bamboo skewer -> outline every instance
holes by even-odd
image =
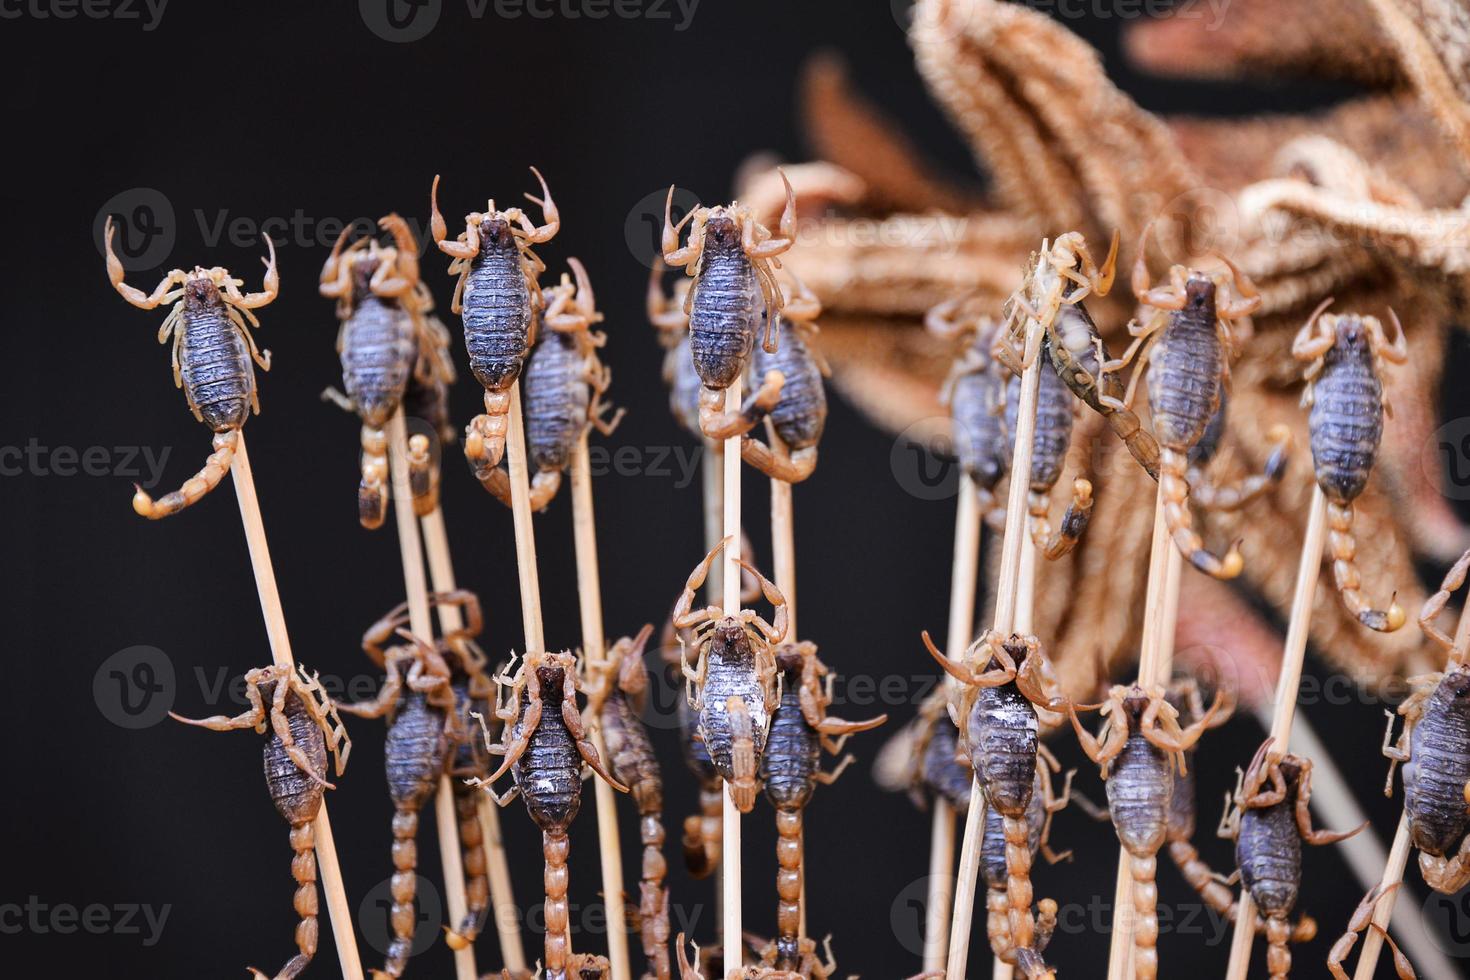
[[[408,470],[406,428],[401,405],[389,421],[387,431],[393,499],[412,634],[426,643],[433,643],[433,628],[419,527],[414,510]],[[452,785],[448,773],[440,773],[434,802],[435,820],[444,879],[445,894],[450,921],[457,924],[463,921],[467,910],[463,864]],[[473,944],[453,951],[457,980],[478,980]]]
[[[585,431],[573,450],[569,463],[583,653],[588,665],[599,665],[605,660],[605,642],[588,444],[589,434]],[[615,791],[604,779],[593,779],[594,786],[603,890],[608,932],[608,952],[612,980],[630,980],[628,937],[623,898],[623,873]],[[594,746],[606,766],[611,764],[601,726],[594,719],[590,734]]]
[[[946,974],[950,978],[965,978],[984,826],[984,794],[977,776],[972,782],[953,906]],[[1026,503],[1029,480],[1013,478],[1010,483],[993,622],[994,631],[1009,636],[1014,630],[1017,599],[1019,590],[1023,540],[1027,535],[1028,513]],[[1012,474],[1029,474],[1031,470],[1037,399],[1042,358],[1040,351],[1043,324],[1028,318],[1025,335],[1025,368],[1020,386],[1017,429],[1010,470]]]
[[[724,443],[707,438],[703,440],[704,451],[701,462],[702,496],[705,545],[704,553],[708,554],[723,538],[723,475]],[[724,562],[717,562],[710,568],[705,585],[706,602],[711,606],[723,603],[723,586]],[[715,920],[723,924],[723,886],[714,888]],[[716,882],[724,881],[719,869],[724,856],[722,845],[719,858],[710,870]]]
[[[1407,813],[1400,818],[1380,883],[1385,889],[1402,881],[1412,849],[1409,834]],[[1357,969],[1354,973],[1354,980],[1371,980],[1383,945],[1383,935],[1370,927],[1365,933]],[[1399,888],[1381,896],[1376,903],[1371,923],[1384,930],[1389,928]],[[1462,649],[1470,639],[1470,601],[1462,607],[1454,639],[1455,649]],[[1412,930],[1404,938],[1415,938]],[[1420,961],[1421,968],[1425,965]]]
[[[722,857],[721,872],[723,965],[727,975],[743,966],[741,835],[740,815],[727,788],[722,794]],[[722,476],[723,490],[722,513],[722,537],[731,538],[721,557],[723,606],[728,615],[740,608],[741,568],[736,562],[740,555],[741,525],[741,437],[735,436],[724,441]],[[725,412],[739,412],[742,384],[738,376],[725,391]]]
[[[527,973],[523,940],[517,925],[517,916],[499,816],[499,808],[482,793],[477,800],[477,813],[482,833],[482,847],[486,856],[492,910],[504,967],[517,976]],[[441,593],[453,592],[457,588],[442,508],[437,507],[420,520],[430,577],[434,591]],[[442,603],[438,608],[441,631],[448,633],[462,628],[463,622],[460,606]]]
[[[956,657],[971,641],[973,630],[981,532],[981,518],[978,493],[971,477],[962,472],[959,481],[946,651],[948,656]],[[950,905],[953,895],[955,813],[947,801],[937,798],[934,802],[922,972],[931,973],[943,969],[946,960]],[[948,685],[948,679],[941,674],[941,683]]]
[[[295,663],[270,555],[243,431],[236,431],[236,451],[230,468],[274,665],[295,669]],[[324,799],[313,823],[316,857],[342,974],[346,980],[363,980],[363,972],[326,803]]]
[[[1273,741],[1267,758],[1278,758],[1286,752],[1289,745],[1309,628],[1313,601],[1321,568],[1326,521],[1326,499],[1320,487],[1314,485],[1303,549],[1301,553],[1289,624],[1275,696],[1270,736]],[[1256,917],[1254,905],[1247,889],[1241,889],[1226,980],[1244,980],[1248,971]]]

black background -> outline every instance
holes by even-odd
[[[23,477],[5,479],[5,568],[15,627],[2,696],[9,728],[3,903],[171,907],[156,944],[117,928],[63,933],[51,923],[0,921],[3,948],[66,976],[194,977],[278,966],[292,953],[288,834],[262,789],[258,738],[186,729],[166,721],[133,731],[117,725],[116,651],[142,644],[163,651],[176,676],[161,697],[187,715],[240,710],[208,686],[270,660],[230,486],[181,516],[153,524],[132,514],[128,473],[61,476],[57,448],[136,447],[170,451],[161,489],[175,488],[207,455],[208,431],[191,420],[153,335],[164,314],[133,310],[108,287],[96,241],[105,206],[128,216],[149,187],[169,202],[171,249],[129,279],[146,290],[171,266],[226,264],[259,288],[259,222],[301,214],[311,241],[277,230],[283,290],[256,335],[276,356],[247,434],[297,659],[331,678],[372,678],[356,637],[403,594],[395,533],[366,533],[355,522],[356,422],[317,398],[340,378],[331,305],[312,288],[337,221],[395,211],[424,222],[431,176],[442,171],[448,216],[530,191],[529,163],[545,171],[563,214],[563,231],[542,253],[555,271],[573,254],[590,267],[606,317],[614,400],[630,413],[607,447],[634,447],[645,469],[661,453],[693,449],[667,413],[658,348],[641,312],[647,257],[654,247],[648,197],[676,181],[710,204],[726,198],[737,164],[757,149],[806,158],[793,96],[804,59],[827,47],[847,57],[862,87],[958,178],[978,180],[965,150],[926,95],[889,3],[701,2],[687,31],[673,19],[471,18],[461,0],[445,0],[439,24],[421,41],[397,44],[374,35],[353,3],[170,4],[155,31],[136,20],[23,16],[0,23],[0,74],[7,102],[5,322],[12,353],[4,385],[5,445],[45,447]],[[945,623],[953,505],[909,496],[889,470],[891,440],[836,403],[816,476],[796,490],[802,629],[849,678],[929,677],[916,633]],[[897,976],[916,971],[929,820],[901,797],[876,791],[866,761],[818,797],[808,814],[810,924],[818,936],[832,930],[842,975]],[[673,472],[602,476],[596,485],[607,629],[615,636],[662,617],[701,549],[699,481],[683,486]],[[497,657],[521,645],[510,514],[475,486],[451,448],[443,495],[461,583],[480,592],[490,612],[485,647]],[[1053,943],[1055,964],[1074,975],[1101,975],[1117,849],[1110,829],[1070,812],[1058,820],[1056,842],[1078,852],[1074,865],[1037,870],[1037,891],[1070,905],[1073,928]],[[355,720],[353,765],[328,801],[353,906],[388,875],[389,805],[381,775],[381,724]],[[1323,105],[1341,93],[1324,87],[1163,83],[1129,74],[1117,53],[1118,17],[1068,24],[1101,46],[1113,73],[1147,109],[1219,114]],[[1306,706],[1386,838],[1397,815],[1379,792],[1381,703],[1355,695]],[[579,636],[567,493],[536,521],[548,644],[574,646]],[[679,763],[666,690],[657,741],[665,762],[675,911],[704,943],[714,939],[713,885],[686,879],[673,841],[695,795]],[[1223,970],[1229,933],[1198,907],[1172,868],[1161,868],[1162,903],[1177,910],[1160,943],[1167,975],[1189,964]],[[1221,794],[1262,735],[1246,716],[1214,735],[1200,761],[1202,850],[1216,866],[1229,867],[1229,848],[1210,837]],[[1361,891],[1333,848],[1309,853],[1305,906],[1321,920],[1324,938],[1296,954],[1311,976]],[[774,926],[771,810],[761,802],[745,826],[745,923],[759,933]],[[601,950],[594,918],[581,917],[599,888],[590,791],[571,854],[576,945]],[[536,837],[519,801],[503,812],[518,898],[535,901],[541,870]],[[747,525],[768,567],[765,485],[747,479]],[[448,976],[450,957],[439,943],[412,961],[412,974]],[[446,306],[451,285],[442,255],[427,255],[424,276]],[[315,978],[338,975],[326,918]],[[248,220],[237,240],[208,241],[222,215]],[[636,877],[636,824],[624,808],[625,867]],[[479,403],[472,379],[453,396],[461,424]],[[437,847],[424,832],[419,866],[437,881]],[[855,688],[840,713],[855,717],[877,710]],[[493,931],[479,945],[482,971],[499,966]],[[1102,788],[1084,764],[1078,787],[1098,799]],[[870,761],[884,734],[853,742]],[[887,708],[899,722],[913,713],[909,698]],[[1065,763],[1083,762],[1070,739],[1060,739]]]

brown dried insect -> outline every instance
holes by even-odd
[[[1274,426],[1268,435],[1274,446],[1260,473],[1255,473],[1229,484],[1214,484],[1207,470],[1217,453],[1224,433],[1227,416],[1228,394],[1222,390],[1219,405],[1200,439],[1190,450],[1187,456],[1189,467],[1187,473],[1192,501],[1202,509],[1228,512],[1239,510],[1258,498],[1267,490],[1279,483],[1285,472],[1292,441],[1289,428],[1283,425]]]
[[[543,197],[525,196],[542,209],[544,224],[537,226],[518,208],[497,211],[492,198],[485,213],[471,212],[465,216],[465,230],[453,240],[446,239],[447,227],[437,204],[438,175],[431,190],[431,233],[441,252],[451,257],[450,274],[459,276],[450,310],[462,316],[465,342],[473,374],[485,390],[485,413],[473,418],[466,430],[465,455],[477,472],[496,466],[503,455],[510,403],[510,389],[520,375],[524,360],[534,341],[535,314],[545,307],[537,278],[546,267],[530,248],[550,241],[560,229],[559,213],[541,174],[533,166],[531,170],[540,184]]]
[[[1005,950],[1005,962],[1012,962],[1030,978],[1049,975],[1035,944],[1027,816],[1038,762],[1039,742],[1038,706],[1051,713],[1065,704],[1037,638],[1014,634],[1007,638],[987,629],[964,653],[956,664],[936,648],[926,631],[921,638],[932,657],[960,684],[958,700],[951,700],[950,713],[958,719],[961,750],[969,760],[989,806],[1001,814],[1007,847],[1008,946]]]
[[[927,809],[930,796],[942,799],[962,815],[967,811],[974,776],[967,757],[958,749],[959,730],[947,713],[948,694],[941,686],[922,702],[915,718],[886,741],[878,753],[873,768],[875,781],[886,790],[907,792],[916,807]]]
[[[1039,374],[1039,385],[1028,496],[1028,513],[1032,538],[1039,553],[1049,560],[1056,560],[1072,550],[1088,524],[1093,503],[1091,482],[1084,478],[1074,479],[1071,499],[1055,533],[1051,531],[1049,520],[1051,490],[1060,476],[1070,446],[1074,414],[1074,400],[1048,362],[1043,362]],[[1021,378],[1013,374],[1006,388],[1006,427],[1008,435],[1007,453],[1014,455],[1013,445],[1018,428]],[[1003,526],[1004,510],[995,510],[989,516]]]
[[[888,719],[886,714],[862,721],[847,721],[829,716],[834,676],[818,657],[816,644],[807,641],[781,644],[773,653],[782,679],[780,702],[773,713],[760,771],[766,797],[776,811],[778,875],[777,937],[762,953],[763,964],[781,970],[799,970],[803,959],[800,938],[803,845],[802,838],[803,814],[818,784],[831,785],[855,758],[848,753],[830,773],[820,769],[822,749],[837,756],[849,735],[879,727]]]
[[[1339,833],[1313,829],[1309,807],[1312,763],[1307,759],[1292,754],[1278,755],[1269,752],[1272,740],[1268,738],[1257,752],[1248,769],[1239,777],[1232,804],[1227,794],[1227,808],[1218,832],[1221,837],[1234,840],[1239,874],[1265,922],[1268,972],[1272,978],[1286,978],[1291,966],[1289,916],[1296,903],[1301,883],[1301,841],[1317,845],[1336,843],[1361,831],[1368,822],[1353,830]]]
[[[1205,573],[1226,580],[1241,572],[1244,560],[1234,544],[1223,559],[1208,551],[1193,526],[1189,509],[1188,452],[1201,438],[1219,406],[1220,394],[1229,386],[1229,358],[1238,354],[1238,344],[1249,336],[1248,317],[1262,302],[1253,284],[1221,255],[1226,271],[1209,275],[1177,265],[1170,268],[1170,286],[1150,288],[1145,258],[1150,225],[1145,228],[1132,276],[1133,291],[1141,305],[1153,311],[1143,323],[1130,323],[1129,332],[1134,339],[1121,358],[1104,363],[1101,369],[1105,375],[1134,362],[1134,373],[1122,402],[1105,394],[1100,400],[1116,408],[1130,407],[1139,381],[1146,373],[1155,436],[1160,448],[1159,472],[1167,526],[1183,556]],[[1233,297],[1232,285],[1242,295]]]
[[[811,343],[819,329],[815,321],[821,314],[821,303],[800,279],[791,274],[792,287],[783,284],[782,325],[789,328],[776,353],[767,353],[763,347],[755,351],[751,361],[752,387],[756,378],[781,378],[780,396],[766,418],[776,438],[769,445],[748,434],[742,437],[741,458],[770,477],[789,483],[805,481],[816,467],[819,442],[825,426],[827,407],[824,379],[831,371]]]
[[[645,705],[648,678],[642,655],[654,628],[648,623],[634,638],[622,637],[612,645],[603,661],[592,668],[593,676],[589,683],[589,703],[605,738],[612,775],[629,786],[640,816],[640,839],[643,849],[641,866],[639,914],[641,937],[646,961],[645,976],[665,980],[670,977],[668,903],[670,898],[664,883],[668,867],[662,851],[666,835],[663,824],[663,783],[656,755],[640,715]]]
[[[512,677],[503,672],[495,678],[499,690],[495,715],[505,724],[499,745],[491,745],[488,729],[483,733],[489,752],[505,756],[502,766],[487,779],[473,781],[503,807],[520,792],[532,818],[542,830],[545,867],[545,966],[547,980],[565,980],[580,961],[572,955],[567,895],[569,838],[567,831],[580,806],[583,764],[622,793],[629,789],[608,773],[586,733],[577,703],[579,686],[577,658],[570,653],[533,651],[524,656]],[[509,769],[516,785],[504,794],[496,794],[492,785]]]
[[[1400,980],[1415,980],[1417,975],[1409,961],[1386,930],[1371,921],[1378,900],[1400,886],[1403,882],[1396,882],[1387,888],[1377,885],[1370,889],[1351,915],[1347,929],[1329,951],[1327,963],[1330,974],[1337,980],[1350,980],[1342,965],[1356,943],[1358,934],[1369,926],[1389,944],[1395,969]]]
[[[1411,842],[1418,848],[1421,874],[1433,890],[1452,895],[1470,883],[1470,771],[1470,668],[1466,651],[1433,623],[1454,591],[1463,585],[1470,562],[1470,552],[1464,553],[1446,575],[1439,590],[1423,605],[1418,622],[1425,635],[1449,653],[1445,671],[1408,678],[1411,694],[1398,708],[1405,725],[1395,745],[1391,747],[1393,717],[1390,713],[1382,751],[1391,760],[1385,794],[1392,795],[1394,765],[1404,762],[1403,779]]]
[[[268,791],[278,811],[291,826],[292,874],[297,886],[292,905],[300,919],[294,937],[299,951],[276,975],[274,980],[293,980],[309,965],[317,950],[319,933],[313,822],[321,807],[325,789],[335,788],[326,778],[328,751],[333,757],[337,777],[344,771],[352,746],[335,707],[315,676],[290,665],[275,665],[246,672],[245,691],[250,707],[239,715],[191,719],[169,712],[176,721],[219,731],[253,728],[258,735],[270,732],[264,747],[264,768]],[[266,980],[265,974],[251,966],[255,980]]]
[[[1360,591],[1361,577],[1354,563],[1356,546],[1352,530],[1355,498],[1363,491],[1374,463],[1382,433],[1384,412],[1390,407],[1379,375],[1386,363],[1404,364],[1408,357],[1403,327],[1390,310],[1397,337],[1391,344],[1380,321],[1370,316],[1322,314],[1330,299],[1319,306],[1294,339],[1291,351],[1297,359],[1309,362],[1302,404],[1310,407],[1309,424],[1311,446],[1318,483],[1328,501],[1329,544],[1335,583],[1345,606],[1365,627],[1384,632],[1396,630],[1406,621],[1405,611],[1392,600],[1387,611],[1373,609]]]
[[[1004,817],[994,808],[987,807],[981,841],[981,868],[987,888],[987,935],[992,948],[1001,959],[1014,959],[1018,952],[1013,946],[1010,934],[1008,853],[1011,846],[1007,841]],[[1059,798],[1052,787],[1051,773],[1060,767],[1045,749],[1041,747],[1033,788],[1026,815],[1028,831],[1027,849],[1031,862],[1039,852],[1051,864],[1070,859],[1071,851],[1059,854],[1052,851],[1048,842],[1052,817],[1069,803],[1074,769],[1065,776],[1063,793]],[[1035,937],[1031,951],[1039,958],[1048,945],[1056,926],[1058,906],[1055,901],[1049,898],[1038,901]]]
[[[611,370],[600,362],[597,351],[606,344],[605,334],[590,328],[602,321],[586,270],[576,258],[568,259],[577,281],[564,274],[559,285],[546,290],[547,307],[540,317],[546,330],[534,348],[525,371],[524,385],[527,450],[534,472],[528,492],[532,511],[544,510],[559,491],[571,454],[590,425],[604,435],[611,435],[625,413],[620,408],[609,421],[602,417],[608,406],[600,400],[610,386]],[[512,505],[508,473],[497,466],[474,471],[484,486],[508,507]]]
[[[267,237],[268,257],[262,292],[240,293],[243,282],[221,267],[170,270],[149,295],[125,283],[125,269],[113,250],[114,229],[110,215],[105,225],[106,265],[111,284],[126,301],[139,309],[152,310],[163,304],[173,304],[157,335],[160,343],[172,342],[172,367],[176,387],[183,387],[191,413],[214,431],[213,450],[202,469],[178,490],[155,500],[136,484],[132,507],[139,514],[154,520],[177,513],[213,491],[230,467],[240,430],[252,412],[259,414],[258,392],[252,362],[269,371],[271,352],[258,350],[250,328],[260,326],[253,311],[274,301],[280,288],[273,241]]]
[[[736,203],[712,208],[695,207],[675,225],[671,214],[674,186],[669,189],[661,244],[663,260],[671,267],[682,267],[693,280],[682,309],[688,318],[692,364],[703,385],[700,399],[702,432],[711,439],[724,439],[743,434],[759,421],[758,407],[769,411],[779,394],[780,379],[767,376],[760,389],[748,397],[738,414],[724,413],[724,390],[743,374],[763,317],[765,322],[764,348],[769,354],[777,351],[777,324],[784,297],[774,271],[779,265],[777,257],[791,248],[796,234],[794,192],[786,181],[787,198],[776,238],[761,224],[751,210]],[[680,237],[685,224],[690,224],[688,243],[681,248]]]
[[[388,470],[386,440],[382,429],[403,402],[411,378],[418,377],[424,384],[447,383],[454,378],[452,363],[442,353],[448,346],[448,331],[432,314],[433,298],[419,276],[417,245],[405,221],[395,213],[379,219],[378,226],[393,237],[392,246],[382,246],[372,237],[359,239],[344,251],[343,247],[354,226],[344,227],[320,273],[319,294],[337,300],[338,333],[337,348],[342,363],[345,394],[328,387],[321,396],[362,417],[362,476],[358,494],[360,523],[371,530],[381,526],[386,516]],[[421,471],[427,454],[412,458],[411,485],[428,488],[430,475]],[[425,514],[430,509],[421,504],[416,493],[416,509]]]
[[[818,957],[816,942],[808,937],[801,940],[801,964],[799,968],[788,970],[775,968],[767,964],[740,967],[729,971],[725,974],[725,980],[828,980],[836,971],[836,962],[831,947],[831,937],[827,936],[823,943],[823,957]],[[701,961],[707,959],[697,944],[690,942],[695,954],[693,964],[687,955],[685,934],[681,932],[675,941],[681,980],[705,980],[700,968]]]
[[[1188,772],[1184,754],[1199,739],[1223,705],[1223,695],[1218,694],[1210,709],[1185,729],[1178,724],[1178,714],[1161,687],[1134,686],[1113,686],[1100,712],[1105,724],[1096,738],[1085,730],[1078,719],[1075,704],[1068,703],[1068,713],[1084,752],[1100,767],[1106,786],[1110,814],[1118,838],[1129,855],[1134,907],[1135,968],[1138,976],[1150,980],[1157,975],[1157,913],[1156,854],[1166,840],[1175,773]]]

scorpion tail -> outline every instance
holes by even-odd
[[[747,435],[742,438],[741,455],[744,461],[770,477],[792,485],[804,481],[814,472],[818,455],[816,447],[808,447],[787,455],[777,453],[759,439]]]
[[[1145,857],[1130,854],[1130,871],[1133,883],[1132,890],[1134,906],[1134,948],[1135,976],[1141,980],[1153,980],[1157,975],[1158,958],[1156,946],[1158,933],[1156,870],[1156,858],[1153,854]]]
[[[485,482],[480,473],[496,468],[503,456],[509,424],[510,398],[508,392],[498,392],[486,391],[485,396],[485,413],[475,416],[467,426],[464,451],[481,482]]]
[[[798,808],[776,809],[777,846],[776,851],[778,861],[777,888],[778,894],[776,952],[775,969],[780,970],[796,971],[800,964],[799,938],[801,913],[802,839],[803,810]]]
[[[1289,975],[1291,963],[1291,956],[1288,944],[1291,932],[1291,928],[1284,917],[1272,916],[1266,919],[1265,926],[1268,947],[1267,954],[1267,965],[1269,976],[1274,980],[1285,980]]]
[[[641,939],[649,972],[659,980],[669,980],[671,972],[667,946],[670,937],[669,914],[669,894],[664,885],[667,867],[662,851],[665,835],[660,812],[652,810],[642,814],[640,820],[640,838],[643,848],[640,888]]]
[[[177,490],[155,500],[135,483],[135,494],[132,502],[135,512],[152,520],[170,516],[196,503],[216,487],[230,468],[238,442],[238,428],[214,434],[212,443],[214,451],[209,455],[203,468]]]
[[[530,509],[534,512],[542,511],[548,506],[558,493],[562,483],[562,474],[560,470],[554,469],[538,469],[530,484],[529,493]]]
[[[319,939],[316,860],[314,850],[314,830],[310,821],[292,826],[290,841],[293,852],[292,874],[297,884],[293,905],[300,919],[295,932],[295,940],[299,951],[276,975],[275,980],[293,980],[306,969],[315,955]],[[250,972],[259,980],[266,980],[261,972],[250,967]]]
[[[1333,563],[1334,580],[1345,606],[1365,627],[1381,632],[1392,632],[1404,624],[1407,616],[1401,606],[1391,599],[1388,611],[1373,609],[1360,591],[1361,579],[1355,563],[1356,544],[1352,531],[1354,509],[1351,503],[1340,504],[1329,502],[1327,511],[1329,534],[1328,547]]]
[[[1006,889],[990,888],[987,892],[987,935],[993,954],[1004,962],[1014,962],[1015,950],[1010,935],[1007,893]]]
[[[722,806],[721,787],[717,784],[713,786],[702,786],[700,792],[701,814],[687,817],[684,822],[684,831],[682,841],[686,867],[692,877],[701,879],[711,874],[720,861],[722,844]]]
[[[1160,450],[1155,437],[1144,428],[1135,413],[1128,409],[1116,409],[1108,412],[1104,416],[1109,426],[1121,440],[1130,453],[1152,478],[1158,480],[1159,472]]]
[[[358,491],[359,522],[365,528],[371,530],[379,528],[386,518],[387,504],[386,482],[388,474],[388,466],[386,436],[381,429],[364,425],[360,432],[361,456],[361,480]]]
[[[439,507],[439,472],[430,455],[428,438],[420,433],[410,437],[408,443],[408,461],[410,490],[412,495],[415,514],[420,517],[427,516]]]
[[[1243,567],[1243,558],[1234,544],[1222,559],[1206,549],[1199,534],[1193,527],[1189,507],[1189,486],[1186,474],[1187,461],[1184,454],[1168,449],[1162,449],[1160,460],[1160,490],[1164,498],[1164,514],[1167,527],[1177,546],[1185,558],[1197,568],[1218,579],[1230,579],[1238,576]]]
[[[1006,864],[1007,872],[1006,895],[1006,918],[1010,945],[1017,954],[1022,950],[1035,950],[1035,924],[1032,913],[1032,888],[1030,877],[1032,854],[1029,841],[1029,824],[1024,814],[1018,817],[1003,816],[1003,830],[1006,842]]]
[[[391,978],[401,977],[411,956],[415,927],[417,923],[415,905],[417,878],[417,854],[416,841],[418,826],[418,813],[400,806],[395,812],[392,822],[393,844],[391,853],[394,869],[390,885],[391,900],[390,920],[393,936],[389,944],[382,973]]]
[[[457,781],[453,792],[464,869],[466,897],[466,913],[457,930],[446,927],[445,943],[453,950],[463,949],[473,943],[482,928],[489,901],[487,862],[481,827],[478,818],[479,792]]]
[[[547,977],[565,976],[571,952],[569,917],[566,887],[569,838],[563,830],[555,833],[543,831],[543,843],[545,894],[544,914],[545,918],[544,963]]]
[[[1056,532],[1051,534],[1047,519],[1050,501],[1047,496],[1033,492],[1030,497],[1033,534],[1038,549],[1047,560],[1057,560],[1071,551],[1088,526],[1093,503],[1091,481],[1079,478],[1074,481],[1072,499]]]

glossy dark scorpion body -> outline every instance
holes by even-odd
[[[1085,478],[1074,481],[1073,498],[1054,536],[1049,525],[1050,493],[1062,473],[1070,447],[1074,418],[1073,396],[1046,358],[1039,370],[1031,469],[1028,490],[1028,507],[1031,534],[1038,550],[1049,560],[1055,560],[1070,551],[1087,526],[1092,506],[1091,485]],[[1005,392],[1005,423],[1008,457],[1013,456],[1015,437],[1018,430],[1021,377],[1012,375]],[[994,511],[991,520],[1003,522],[1004,512]]]

